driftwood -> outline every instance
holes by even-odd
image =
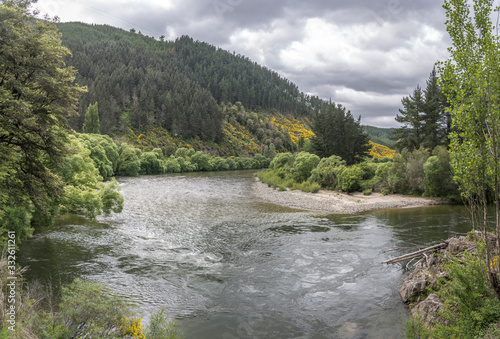
[[[447,247],[449,243],[445,242],[444,242],[439,244],[431,246],[415,252],[409,253],[383,262],[381,263],[387,264],[391,264],[410,259],[412,259],[425,255],[426,252],[432,251],[438,249],[443,249]]]

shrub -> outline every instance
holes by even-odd
[[[287,172],[289,171],[292,166],[294,161],[294,157],[291,153],[287,152],[285,153],[281,153],[277,154],[275,158],[271,161],[269,168],[273,170],[277,170],[282,169]]]
[[[380,163],[377,168],[373,180],[373,184],[377,190],[381,192],[382,191],[389,189],[390,185],[389,182],[389,178],[391,171],[393,165],[392,162],[386,162],[384,163]]]
[[[308,180],[319,183],[321,186],[330,188],[335,189],[338,185],[338,174],[335,169],[340,166],[344,166],[346,162],[336,155],[321,159],[316,168],[311,171],[311,175]]]
[[[143,152],[140,157],[141,174],[160,174],[165,173],[165,169],[162,161],[160,156],[159,156],[158,152]]]
[[[67,287],[62,287],[62,293],[61,302],[59,305],[59,312],[56,318],[56,323],[64,325],[65,331],[65,337],[71,338],[84,337],[91,337],[102,338],[110,336],[116,330],[116,321],[124,316],[129,315],[131,305],[122,298],[116,295],[103,285],[77,279]]]
[[[211,169],[211,170],[216,171],[228,170],[229,168],[229,166],[226,160],[226,159],[220,157],[216,157],[209,160],[209,165]]]
[[[363,171],[358,165],[353,165],[344,169],[340,175],[341,189],[348,193],[360,190],[361,186],[361,182],[363,177]]]
[[[410,152],[407,162],[407,166],[406,179],[410,188],[413,192],[424,193],[424,176],[425,178],[424,169],[424,164],[429,156],[429,152],[423,148],[414,150],[411,154]]]
[[[175,323],[176,322],[169,321],[167,316],[166,316],[163,307],[160,311],[152,315],[151,319],[149,324],[144,331],[144,334],[147,339],[174,339],[179,337],[180,335]]]
[[[363,194],[367,196],[372,194],[372,189],[367,189],[363,191]]]
[[[122,143],[120,147],[119,158],[117,169],[117,174],[124,176],[138,176],[141,169],[141,163],[139,157],[141,151],[132,146],[125,143]]]
[[[295,158],[290,173],[291,177],[297,182],[302,182],[306,180],[311,176],[311,171],[316,168],[321,159],[317,155],[304,152],[300,152]]]
[[[207,171],[211,170],[210,163],[210,157],[206,154],[200,151],[195,152],[191,157],[191,164],[196,165],[196,169],[199,171]]]
[[[260,154],[255,154],[255,155],[253,158],[252,164],[252,168],[258,169],[262,168],[266,168],[269,167],[271,160],[268,158]]]

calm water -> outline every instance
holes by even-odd
[[[251,194],[254,181],[254,172],[245,171],[167,176],[149,176],[119,179],[125,199],[125,208],[121,214],[101,217],[95,223],[76,217],[61,218],[55,227],[45,230],[23,244],[20,252],[22,265],[31,266],[26,276],[30,280],[50,281],[55,286],[71,282],[76,277],[87,278],[108,284],[115,290],[139,301],[146,322],[150,313],[164,307],[188,338],[400,338],[399,316],[407,313],[397,291],[407,271],[400,265],[381,265],[382,261],[404,252],[381,253],[392,248],[432,244],[468,230],[467,215],[463,208],[448,206],[385,210],[355,215],[318,215],[266,203]]]

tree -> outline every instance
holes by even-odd
[[[32,0],[25,1],[3,1],[0,9],[0,57],[0,150],[0,219],[4,216],[8,206],[23,206],[32,205],[39,214],[47,216],[53,208],[54,202],[61,198],[64,193],[62,180],[53,172],[61,163],[68,151],[66,145],[69,128],[67,118],[75,113],[77,99],[84,89],[74,84],[76,70],[66,66],[63,60],[71,56],[69,50],[62,46],[55,24],[45,20],[36,20],[28,13]]]
[[[453,44],[448,50],[451,58],[439,64],[443,88],[450,106],[447,109],[452,119],[453,131],[450,136],[450,153],[456,181],[463,196],[471,208],[474,229],[480,226],[485,233],[488,229],[488,191],[494,191],[495,213],[496,243],[494,247],[486,246],[486,263],[489,281],[500,299],[500,284],[497,273],[500,269],[500,260],[498,260],[493,271],[492,256],[500,250],[500,74],[500,46],[498,34],[494,34],[491,19],[493,0],[474,0],[472,13],[468,0],[446,0],[443,6],[446,10],[447,22],[447,29]]]
[[[425,98],[422,119],[422,145],[432,150],[439,145],[446,145],[448,132],[449,132],[446,127],[446,115],[444,114],[445,98],[442,92],[441,86],[440,86],[435,67],[434,67],[427,81],[427,85],[424,91]]]
[[[89,133],[100,134],[100,125],[99,121],[98,104],[96,101],[93,105],[89,105],[87,109],[85,114],[85,118],[83,128],[83,132],[85,133]]]
[[[403,108],[399,110],[400,114],[396,115],[395,121],[404,125],[401,128],[397,129],[393,132],[395,141],[397,139],[397,148],[400,150],[406,148],[411,151],[414,149],[419,148],[423,140],[422,125],[424,105],[424,98],[422,90],[418,85],[412,95],[403,98],[401,101]]]
[[[312,147],[315,154],[322,158],[334,155],[340,156],[349,165],[360,162],[369,149],[368,141],[368,137],[360,123],[360,116],[356,121],[349,110],[339,104],[337,105],[331,103],[322,107],[322,109],[313,116],[312,129],[315,134],[311,139]]]

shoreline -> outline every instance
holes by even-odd
[[[261,182],[258,178],[256,178],[252,188],[252,193],[259,198],[267,202],[290,208],[310,211],[313,212],[326,212],[329,214],[353,214],[368,211],[391,208],[407,208],[437,205],[443,204],[443,200],[439,198],[417,197],[398,194],[383,195],[380,193],[373,193],[367,196],[360,192],[349,194],[327,190],[321,190],[316,193],[309,193],[297,190],[278,191]]]

